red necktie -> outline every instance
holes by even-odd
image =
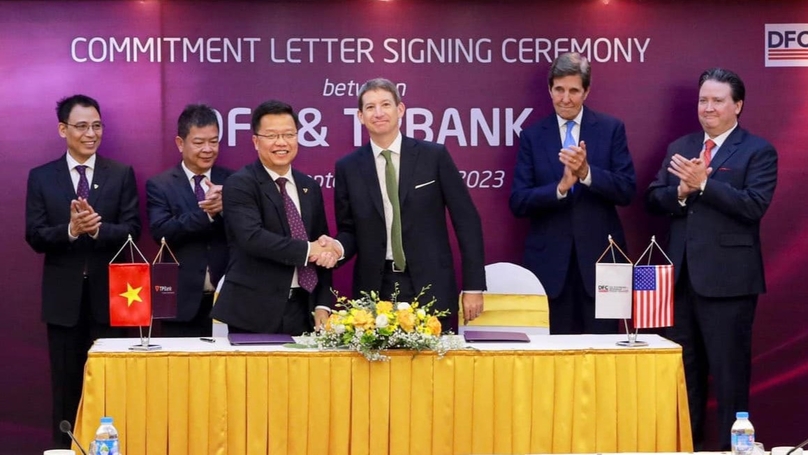
[[[711,162],[712,154],[712,150],[716,144],[712,139],[708,139],[704,145],[704,155],[705,167],[709,167]]]
[[[282,196],[284,200],[284,206],[287,219],[293,238],[308,241],[308,237],[300,214],[286,190],[287,178],[280,177],[275,180],[279,187]],[[298,281],[301,287],[307,291],[312,292],[317,283],[318,279],[314,266],[310,264],[297,267],[298,275]]]

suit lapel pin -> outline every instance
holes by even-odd
[[[303,188],[303,192],[305,195],[308,191],[308,188]]]
[[[97,189],[98,188],[98,184],[93,184],[93,189]]]

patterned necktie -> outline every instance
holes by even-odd
[[[206,197],[206,194],[204,190],[201,185],[202,180],[206,177],[203,175],[193,175],[194,185],[194,191],[196,198],[198,202],[204,201]]]
[[[300,214],[286,190],[287,179],[279,176],[275,181],[278,185],[284,201],[284,207],[288,223],[290,227],[293,238],[308,241],[308,237]],[[298,281],[301,287],[307,291],[312,292],[318,281],[317,274],[314,265],[306,264],[307,265],[297,267],[298,275]]]
[[[711,162],[712,156],[712,151],[716,144],[712,139],[708,139],[704,145],[704,155],[705,167],[709,167]]]
[[[77,165],[75,168],[79,175],[79,181],[77,186],[76,193],[78,197],[86,200],[89,196],[89,185],[88,180],[86,176],[86,170],[88,166],[84,165]]]
[[[392,161],[390,150],[383,150],[381,153],[385,160],[385,179],[387,195],[393,208],[393,217],[391,231],[391,244],[394,264],[396,269],[400,271],[404,270],[406,266],[406,262],[403,249],[402,231],[400,207],[398,185],[395,166]]]

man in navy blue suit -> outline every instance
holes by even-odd
[[[148,218],[152,237],[159,243],[163,237],[180,262],[178,280],[176,320],[162,320],[162,336],[210,336],[212,330],[210,314],[216,284],[223,274],[227,264],[228,256],[224,222],[222,216],[222,184],[232,174],[231,170],[215,165],[219,149],[219,131],[217,115],[209,106],[196,104],[186,106],[178,120],[175,142],[182,158],[179,164],[148,180],[146,184]]]
[[[60,420],[74,421],[80,398],[87,352],[95,339],[126,335],[124,329],[109,327],[109,301],[108,264],[130,235],[136,241],[142,231],[138,213],[138,197],[134,173],[132,167],[97,155],[104,131],[99,105],[96,100],[84,95],[75,95],[61,100],[57,103],[58,132],[66,141],[67,152],[57,159],[31,170],[28,177],[26,201],[26,240],[35,251],[45,255],[42,283],[42,318],[47,327],[53,401],[53,436],[56,447],[70,447],[70,439],[59,431]]]
[[[682,345],[694,443],[698,451],[703,444],[708,374],[712,374],[718,406],[719,435],[721,450],[729,450],[730,430],[737,411],[748,411],[751,358],[752,327],[758,295],[766,290],[760,240],[760,222],[771,202],[777,181],[777,152],[771,144],[739,127],[738,120],[744,105],[745,87],[739,76],[731,71],[715,68],[703,72],[699,79],[698,115],[703,131],[684,136],[670,144],[662,166],[646,193],[647,208],[653,213],[670,216],[671,222],[668,253],[673,262],[676,275],[674,325],[668,332],[668,337]]]
[[[329,316],[333,302],[330,268],[335,265],[339,256],[333,248],[329,234],[321,188],[315,180],[292,166],[299,150],[298,136],[299,120],[291,105],[270,99],[253,110],[251,124],[254,146],[259,158],[234,173],[227,181],[222,192],[227,235],[230,247],[230,257],[224,282],[211,316],[228,324],[229,333],[279,333],[298,335],[322,326]]]
[[[522,132],[510,199],[510,207],[514,216],[530,218],[530,229],[526,240],[524,263],[540,280],[544,286],[549,300],[551,334],[616,333],[616,320],[595,319],[595,263],[608,244],[609,234],[625,252],[624,232],[615,207],[630,204],[636,189],[634,167],[628,150],[624,124],[618,119],[592,110],[583,105],[590,91],[591,71],[589,61],[577,53],[566,53],[557,57],[551,66],[548,79],[549,91],[555,112]]]

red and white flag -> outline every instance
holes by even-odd
[[[674,273],[672,265],[650,265],[646,266],[634,266],[634,317],[633,324],[636,329],[649,328],[668,327],[673,325],[673,289]]]

